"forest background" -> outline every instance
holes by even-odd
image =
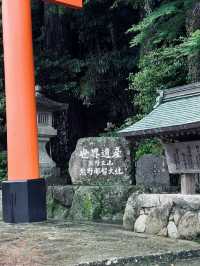
[[[43,94],[56,101],[67,103],[66,110],[56,115],[55,126],[58,130],[58,136],[51,143],[54,159],[61,168],[63,173],[67,171],[69,158],[75,147],[77,140],[82,137],[106,135],[113,136],[119,128],[125,127],[136,121],[152,110],[158,90],[166,89],[183,84],[200,81],[200,1],[190,0],[85,0],[84,9],[79,11],[70,9],[36,0],[32,0],[33,31],[34,43],[36,84],[41,86]],[[2,34],[2,28],[0,34],[0,178],[4,178],[6,173],[6,125]],[[155,140],[142,143],[137,151],[136,156],[151,152],[155,153],[160,152],[159,146]]]

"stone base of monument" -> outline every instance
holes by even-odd
[[[50,214],[53,217],[58,217],[58,209],[59,209],[62,217],[66,217],[73,220],[86,221],[86,220],[95,221],[101,221],[122,222],[123,213],[128,197],[135,189],[132,185],[132,176],[131,153],[129,143],[124,138],[112,137],[94,137],[92,138],[87,138],[79,139],[75,150],[69,162],[69,172],[73,186],[71,188],[73,191],[73,199],[71,199],[72,192],[70,194],[71,206],[66,206],[66,193],[61,190],[69,191],[69,186],[61,189],[50,189],[50,198],[48,198]]]
[[[126,207],[123,219],[123,224],[126,229],[134,231],[138,233],[145,233],[155,235],[164,236],[176,239],[178,238],[183,239],[187,239],[189,240],[198,238],[200,234],[200,195],[193,195],[171,194],[140,194],[140,195],[133,193],[129,198]]]
[[[163,158],[153,158],[153,163],[151,159],[151,174],[159,175],[159,177],[164,173],[165,182],[160,178],[156,187],[154,182],[156,178],[152,178],[150,183],[145,188],[143,185],[135,186],[133,185],[131,152],[131,148],[126,139],[117,137],[96,137],[79,139],[75,150],[71,157],[69,164],[69,172],[73,186],[53,187],[48,187],[48,209],[49,217],[69,219],[83,221],[102,221],[107,222],[122,223],[124,211],[128,198],[133,192],[142,193],[160,193],[167,190],[170,193],[172,189],[169,185],[169,175],[163,165]],[[159,166],[155,168],[155,162]],[[174,194],[176,188],[173,188]],[[140,169],[142,167],[140,162]]]
[[[141,193],[149,193],[149,191],[152,191],[150,187],[139,186],[109,185],[105,186],[97,185],[79,185],[81,186],[75,185],[57,185],[55,186],[48,186],[47,200],[48,212],[48,217],[58,219],[67,219],[81,221],[99,221],[115,223],[122,224],[124,212],[128,198],[135,192],[138,196],[140,192]],[[162,188],[154,190],[154,193],[162,193]]]
[[[47,195],[48,217],[51,218],[62,219],[66,219],[80,221],[102,221],[107,222],[118,223],[122,224],[123,216],[125,207],[129,196],[134,192],[138,191],[142,192],[142,189],[134,186],[124,186],[120,185],[106,186],[71,186],[49,186]]]
[[[16,181],[4,181],[2,184],[2,196],[3,218],[4,222],[11,223],[19,223],[38,222],[46,220],[46,187],[44,179],[34,179],[36,180]]]

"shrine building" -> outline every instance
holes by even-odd
[[[139,121],[119,132],[120,135],[125,137],[132,142],[142,139],[156,137],[160,140],[164,147],[166,157],[169,171],[172,174],[181,174],[181,194],[195,194],[195,175],[200,173],[200,83],[195,83],[161,91],[159,96],[156,101],[153,111]]]

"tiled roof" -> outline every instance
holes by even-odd
[[[185,86],[178,87],[161,92],[160,97],[157,98],[157,103],[155,109],[149,114],[141,120],[130,126],[120,131],[119,130],[119,134],[129,137],[130,136],[152,136],[154,135],[172,131],[178,131],[184,129],[190,128],[190,129],[200,127],[200,83],[196,83]]]

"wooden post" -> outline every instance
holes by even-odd
[[[39,178],[39,169],[38,146],[37,131],[35,93],[34,70],[33,58],[32,37],[31,9],[30,0],[23,0],[19,1],[9,0],[2,0],[3,29],[4,54],[5,70],[6,102],[7,128],[8,160],[8,180],[20,180],[35,179]]]
[[[37,130],[35,92],[34,67],[32,37],[31,6],[31,0],[23,0],[19,1],[15,0],[2,0],[3,29],[4,54],[5,70],[6,100],[7,130],[8,158],[8,180],[30,180],[39,178],[39,168],[38,145]],[[57,2],[79,7],[81,6],[81,0],[57,0]]]
[[[32,36],[31,6],[31,0],[2,0],[4,58],[5,76],[6,98],[7,132],[8,158],[8,181],[3,182],[2,187],[3,219],[7,223],[30,222],[42,221],[46,219],[46,194],[45,179],[40,179],[39,168],[39,159],[36,112],[35,88],[33,51]],[[53,0],[53,2],[79,8],[82,6],[82,0]]]
[[[195,175],[193,174],[182,174],[181,177],[181,193],[184,194],[195,194],[196,190],[195,192],[196,187],[196,183],[195,180],[196,182]]]

